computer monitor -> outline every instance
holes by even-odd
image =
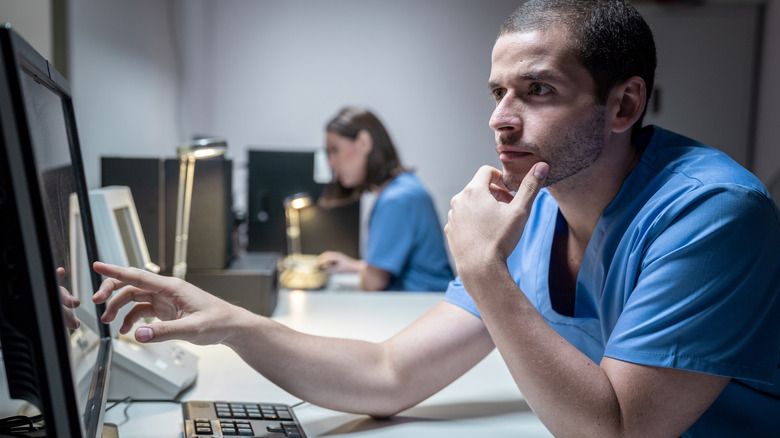
[[[123,186],[110,186],[90,190],[89,195],[92,211],[96,236],[108,236],[104,239],[108,242],[121,242],[121,245],[101,245],[98,238],[99,251],[104,260],[116,260],[115,264],[145,269],[155,273],[159,271],[159,267],[152,262],[132,195],[129,187]]]
[[[254,149],[248,150],[248,223],[247,230],[249,251],[275,252],[283,254],[288,254],[284,200],[289,196],[300,193],[307,193],[316,200],[321,194],[325,185],[315,181],[315,162],[316,156],[314,151],[289,151],[262,149]],[[317,254],[328,250],[339,251],[355,258],[360,258],[360,202],[356,201],[346,205],[330,208],[325,208],[315,204],[302,210],[300,217],[301,251],[306,254]]]
[[[89,190],[89,196],[95,240],[101,261],[121,266],[130,266],[158,273],[161,269],[152,262],[130,188],[125,186],[110,186]],[[91,299],[92,290],[91,265],[84,251],[80,251],[81,257],[72,257],[71,262],[71,280],[84,295],[79,297],[83,302]],[[72,193],[70,201],[70,237],[71,245],[82,246],[84,238],[82,228],[75,226],[81,219],[77,193]],[[110,325],[112,338],[115,338],[130,307],[124,307]],[[94,306],[76,311],[79,316],[83,313],[92,313],[84,318],[89,323],[97,323]]]
[[[67,316],[74,314],[60,301],[72,295],[89,296],[72,283],[69,270],[71,258],[84,256],[90,261],[98,259],[69,83],[7,24],[0,27],[0,227],[3,235],[0,246],[0,343],[10,398],[27,400],[41,411],[46,436],[94,438],[102,435],[112,347],[108,326],[102,324],[81,324],[77,330]],[[70,224],[71,193],[76,193],[81,214],[79,224]],[[70,225],[83,227],[83,242],[70,242]],[[90,286],[94,292],[102,279],[92,270]],[[103,306],[97,306],[96,314],[102,314]],[[80,306],[93,306],[88,300]],[[97,332],[90,330],[89,325],[95,325]]]

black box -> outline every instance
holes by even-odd
[[[101,186],[117,185],[130,187],[152,261],[160,266],[162,273],[170,273],[173,265],[175,234],[175,227],[180,160],[176,158],[143,158],[101,157]],[[221,157],[197,160],[195,167],[187,256],[188,269],[223,269],[229,266],[233,256],[233,240],[234,216],[232,210],[232,161]]]
[[[247,309],[255,313],[266,316],[271,316],[276,306],[278,293],[278,267],[280,259],[280,255],[276,253],[243,253],[236,257],[227,269],[188,269],[185,280],[229,302]]]

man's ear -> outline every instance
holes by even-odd
[[[610,126],[613,132],[624,132],[631,129],[634,124],[641,116],[645,108],[647,96],[646,86],[644,80],[638,76],[634,76],[615,86],[610,93],[607,104],[608,108],[608,114],[612,117]]]
[[[370,153],[373,147],[373,139],[370,133],[366,130],[360,130],[356,138],[356,141],[361,151],[366,155]]]

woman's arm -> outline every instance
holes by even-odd
[[[318,256],[318,264],[333,273],[353,272],[358,272],[360,278],[361,289],[367,291],[378,291],[385,290],[389,284],[391,277],[390,272],[367,264],[365,261],[352,258],[340,252],[334,251],[326,251]]]

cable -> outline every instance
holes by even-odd
[[[307,403],[305,400],[302,400],[297,403],[290,405],[290,408],[293,409]]]
[[[43,415],[36,415],[32,417],[21,415],[17,415],[15,416],[7,417],[0,420],[0,433],[6,436],[15,437],[26,437],[28,432],[35,432],[43,429],[44,428],[35,426],[35,423],[41,422],[43,419]]]
[[[107,401],[113,403],[112,405],[106,407],[106,411],[113,408],[117,405],[124,403],[132,404],[133,403],[172,403],[181,404],[181,402],[177,400],[171,399],[138,399],[130,397],[126,397],[122,399],[114,399]]]
[[[105,411],[106,412],[118,405],[122,403],[131,403],[132,399],[131,397],[126,397],[125,399],[117,400],[112,402],[114,403],[109,406],[106,406]]]
[[[113,403],[105,408],[106,412],[120,404],[126,404],[126,405],[123,411],[124,419],[122,423],[117,424],[117,426],[121,425],[129,421],[128,411],[131,405],[135,403],[173,403],[181,405],[181,402],[177,400],[165,399],[134,399],[131,397],[127,397],[120,400],[108,400]]]

